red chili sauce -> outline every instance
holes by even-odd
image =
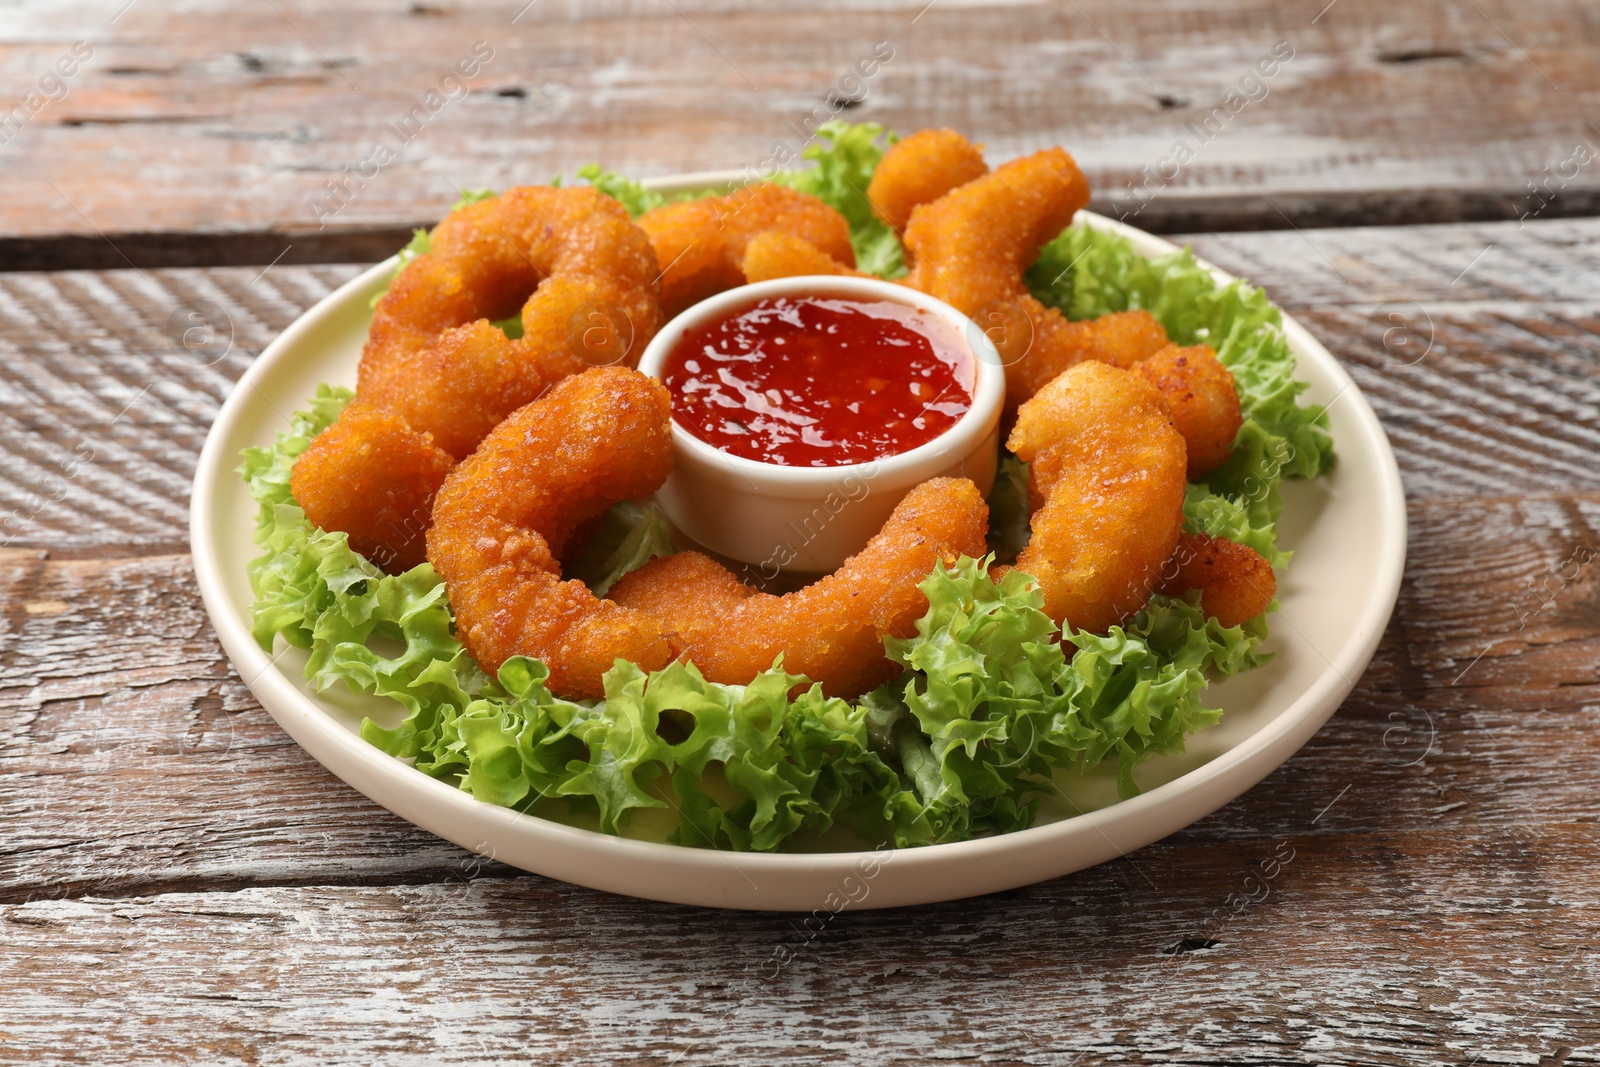
[[[974,370],[968,350],[955,330],[926,313],[906,304],[839,297],[805,296],[759,300],[684,334],[665,360],[662,377],[672,395],[674,420],[692,435],[734,456],[790,467],[828,467],[863,463],[909,451],[946,431],[971,407]]]

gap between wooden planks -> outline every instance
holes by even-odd
[[[336,781],[282,734],[241,683],[214,640],[186,556],[48,562],[40,552],[0,552],[0,592],[7,607],[0,636],[0,808],[15,814],[0,845],[0,902],[64,895],[123,896],[169,890],[342,880],[431,881],[450,876],[462,853],[382,811]],[[1589,721],[1600,687],[1600,565],[1562,566],[1580,546],[1600,558],[1600,494],[1508,500],[1435,500],[1414,502],[1411,560],[1395,619],[1373,664],[1331,724],[1274,778],[1187,833],[1196,840],[1250,838],[1273,833],[1334,831],[1424,836],[1418,847],[1444,847],[1434,833],[1491,834],[1592,820],[1586,773],[1600,756],[1600,734]],[[1312,817],[1338,794],[1340,818],[1320,828]]]
[[[107,449],[0,562],[0,1060],[87,1057],[114,1062],[315,1062],[336,1045],[433,1063],[554,1056],[570,1063],[925,1062],[931,1053],[1003,1063],[1597,1062],[1593,778],[1600,584],[1592,565],[1560,579],[1578,549],[1600,545],[1600,486],[1591,461],[1600,413],[1593,222],[1557,224],[1267,233],[1197,238],[1199,249],[1229,269],[1264,280],[1356,373],[1393,435],[1411,494],[1412,554],[1400,606],[1370,671],[1327,728],[1256,790],[1176,836],[1093,871],[977,901],[830,920],[816,937],[787,917],[722,915],[608,897],[489,865],[386,814],[325,773],[265,717],[218,651],[182,554],[183,504],[195,452],[228,386],[272,335],[355,268],[31,274],[0,278],[1,497],[11,503],[90,426]],[[162,324],[176,305],[210,299],[233,318],[238,349],[210,367],[177,366]],[[1373,312],[1395,301],[1422,309],[1435,347],[1412,367],[1383,345]],[[1234,902],[1283,848],[1293,852],[1264,899],[1233,913]],[[759,978],[778,947],[798,956],[771,981]]]
[[[77,40],[94,49],[65,89],[9,137],[0,189],[0,270],[373,260],[404,241],[410,227],[435,221],[464,188],[540,183],[594,161],[637,176],[761,165],[780,142],[796,153],[822,117],[877,121],[903,131],[950,125],[987,144],[994,161],[1061,143],[1079,156],[1097,193],[1095,206],[1156,232],[1559,217],[1600,212],[1600,168],[1574,154],[1584,144],[1600,159],[1600,128],[1592,125],[1600,78],[1592,59],[1600,32],[1582,0],[1516,4],[1499,0],[1449,7],[1341,0],[1337,4],[1232,0],[1192,9],[1094,0],[1073,4],[851,3],[811,6],[611,3],[484,6],[293,0],[243,9],[216,1],[182,6],[136,3],[120,14],[32,4],[11,15],[11,40],[0,45],[0,78],[18,101]],[[481,41],[495,53],[468,82],[404,134],[398,126]],[[382,141],[395,158],[368,166]]]
[[[1597,965],[1590,946],[1592,886],[1593,836],[1554,828],[1518,839],[1442,833],[1437,848],[1408,853],[1394,838],[1353,836],[1154,846],[1141,855],[1161,886],[1152,890],[1126,862],[976,902],[834,917],[811,939],[790,916],[721,913],[623,900],[529,878],[390,887],[327,886],[166,895],[147,900],[42,902],[0,911],[9,994],[0,1010],[0,1057],[70,1056],[108,1062],[318,1063],[345,1056],[411,1063],[924,1064],[936,1058],[1004,1064],[1381,1064],[1596,1062]],[[1265,899],[1220,925],[1210,917],[1243,876],[1271,855],[1287,856]],[[769,966],[779,948],[794,956],[783,968]]]
[[[61,461],[99,419],[96,461],[44,508],[5,558],[9,604],[0,651],[15,743],[0,752],[17,811],[41,803],[51,817],[20,824],[6,858],[10,900],[39,895],[319,879],[360,853],[340,812],[361,813],[354,838],[377,846],[358,866],[364,880],[432,880],[459,854],[382,814],[328,777],[273,728],[223,660],[196,598],[186,556],[162,555],[183,542],[189,472],[215,407],[252,353],[353,268],[283,268],[263,274],[237,270],[11,276],[0,280],[0,340],[17,354],[0,382],[13,391],[0,406],[0,443],[14,459],[0,485],[9,503],[50,488],[29,475]],[[1486,714],[1472,702],[1485,694],[1513,702],[1470,737],[1537,746],[1532,763],[1585,758],[1570,732],[1595,680],[1587,665],[1597,627],[1591,571],[1543,588],[1577,553],[1600,548],[1595,514],[1600,478],[1589,461],[1600,421],[1589,250],[1600,222],[1573,225],[1446,227],[1241,235],[1200,239],[1201,250],[1241,273],[1274,279],[1277,296],[1343,357],[1376,405],[1397,445],[1412,501],[1412,561],[1405,595],[1376,664],[1341,716],[1298,758],[1340,768],[1345,783],[1393,776],[1390,746],[1441,728],[1435,717]],[[232,310],[239,351],[206,368],[173,359],[168,339],[156,329],[169,301],[211,299]],[[1426,310],[1434,351],[1403,367],[1372,330],[1369,306],[1405,298]],[[1414,782],[1434,808],[1504,801],[1498,768],[1485,780],[1461,780],[1457,797],[1436,778]],[[259,826],[241,814],[235,789],[239,760],[282,778]],[[193,781],[176,792],[200,806],[117,829],[123,796],[170,796],[173,783]],[[1545,776],[1533,775],[1528,811],[1582,815]],[[1290,788],[1255,791],[1301,811],[1316,801]],[[1239,832],[1260,824],[1264,809],[1246,807]],[[369,816],[390,830],[368,839]],[[1510,804],[1496,818],[1516,821],[1520,808]]]
[[[1237,274],[1258,280],[1336,353],[1374,405],[1397,451],[1408,495],[1419,497],[1600,491],[1600,370],[1596,356],[1600,326],[1600,219],[1535,223],[1277,232],[1193,237],[1196,250]],[[0,275],[0,448],[8,457],[0,476],[0,515],[12,547],[45,547],[56,557],[182,552],[187,544],[187,503],[194,462],[220,403],[249,362],[301,312],[356,272],[352,266],[286,267]],[[177,341],[192,309],[203,309],[232,340],[224,353],[197,360]],[[1409,347],[1394,344],[1393,322],[1407,322]]]

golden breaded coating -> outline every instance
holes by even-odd
[[[712,681],[744,685],[782,654],[784,669],[819,682],[829,696],[854,697],[889,679],[900,669],[884,655],[884,635],[909,636],[928,604],[918,586],[942,559],[948,563],[962,554],[978,557],[984,553],[988,506],[970,480],[941,478],[918,485],[901,501],[878,534],[836,572],[803,589],[780,597],[747,589],[723,566],[699,553],[686,552],[653,561],[620,579],[610,592],[616,602],[655,616],[677,633],[684,655]]]
[[[867,190],[867,196],[878,216],[898,233],[903,233],[914,209],[940,198],[952,190],[989,173],[980,148],[951,129],[925,129],[905,137],[887,150],[877,165]]]
[[[1186,445],[1189,478],[1197,478],[1219,467],[1232,453],[1235,439],[1243,422],[1242,409],[1231,371],[1218,359],[1214,350],[1206,345],[1182,347],[1170,344],[1154,355],[1137,363],[1134,369],[1160,392]]]
[[[847,221],[836,210],[814,196],[782,186],[760,183],[734,190],[725,196],[663,205],[640,216],[638,224],[648,236],[659,264],[661,303],[668,318],[701,300],[746,282],[742,267],[747,245],[755,235],[772,231],[793,234],[844,266],[854,268],[855,260]]]
[[[1197,588],[1201,593],[1201,606],[1205,613],[1228,628],[1260,615],[1267,610],[1276,593],[1275,575],[1268,561],[1253,549],[1230,540],[1185,532],[1164,571],[1168,576],[1160,592],[1177,595]]]
[[[1042,344],[1035,342],[1029,350],[1011,357],[1015,360],[1007,365],[1007,391],[1008,409],[1025,400],[1066,369],[1081,362],[1094,361],[1126,369],[1152,356],[1170,344],[1163,325],[1146,310],[1132,310],[1111,313],[1091,319],[1073,321],[1047,315],[1049,333]]]
[[[569,699],[602,696],[601,676],[620,657],[649,670],[663,667],[676,653],[662,624],[651,616],[595,597],[581,581],[562,581],[557,559],[573,531],[620,500],[646,495],[659,487],[671,470],[670,395],[659,382],[626,368],[599,368],[563,379],[545,395],[508,416],[448,477],[436,497],[426,555],[445,582],[461,641],[484,668],[493,673],[513,654],[539,658],[550,668],[550,690]]]
[[[498,196],[451,212],[433,231],[429,253],[414,258],[378,303],[361,364],[361,382],[391,360],[404,358],[432,345],[442,332],[482,320],[500,320],[521,313],[525,337],[506,341],[505,356],[522,361],[530,374],[541,374],[545,384],[573,370],[572,313],[591,304],[610,313],[622,333],[632,332],[632,346],[623,359],[635,362],[662,321],[655,280],[658,271],[648,239],[615,199],[588,187],[516,187]],[[547,283],[558,278],[573,284],[547,291]]]
[[[863,277],[873,276],[846,266],[796,235],[775,231],[755,235],[747,244],[741,266],[743,277],[748,283],[806,275],[825,275]]]
[[[1100,633],[1146,603],[1177,543],[1182,524],[1185,489],[1185,447],[1158,392],[1139,375],[1098,362],[1084,362],[1063,373],[1021,406],[1007,445],[1030,466],[1031,490],[1040,504],[1030,520],[1031,538],[1014,567],[1037,578],[1044,598],[1043,610],[1065,628]]]
[[[959,307],[981,307],[985,303],[1026,293],[1021,274],[1035,259],[1041,246],[1059,234],[1088,201],[1088,183],[1069,154],[1056,147],[1010,162],[920,208],[906,228],[905,242],[917,257],[916,280],[960,298]]]
[[[669,319],[697,301],[743,283],[737,264],[726,255],[721,234],[717,227],[718,208],[712,199],[667,204],[642,214],[636,221],[648,237],[656,257],[664,317]]]
[[[615,200],[591,188],[522,187],[453,212],[433,230],[430,251],[415,258],[395,280],[376,308],[359,370],[357,397],[368,407],[382,409],[453,457],[464,458],[499,421],[564,377],[593,365],[633,364],[660,325],[655,259],[647,238]],[[373,541],[374,527],[359,516],[384,504],[324,495],[337,487],[326,478],[302,478],[294,483],[295,498],[317,526],[356,533],[394,568],[420,562],[419,541]],[[354,484],[421,487],[400,474],[385,481],[382,466],[405,458],[390,455],[384,443],[396,438],[339,432],[337,422],[314,449],[320,463],[349,468]],[[430,493],[387,504],[427,525]],[[520,306],[524,337],[511,340],[491,322],[515,315]]]
[[[1147,356],[1166,344],[1165,335],[1146,351],[1153,319],[1118,319],[1099,330],[1070,322],[1057,310],[1041,304],[1029,292],[1022,276],[1043,245],[1057,236],[1089,200],[1088,184],[1072,158],[1058,147],[1010,162],[915,210],[905,231],[905,245],[916,263],[905,283],[951,304],[983,325],[993,318],[1022,321],[1024,328],[1007,328],[995,339],[1007,371],[1007,409],[1009,413],[1066,367],[1095,356],[1084,350],[1100,343],[1121,362],[1135,351]],[[1130,333],[1105,336],[1111,329]]]
[[[351,547],[385,570],[400,573],[424,561],[424,536],[429,523],[433,498],[454,464],[454,458],[435,444],[429,435],[417,432],[399,415],[356,399],[349,404],[338,420],[310,443],[291,470],[290,489],[311,521],[325,530],[346,532]],[[381,462],[366,461],[368,457],[381,457]]]
[[[512,340],[485,318],[441,333],[434,343],[372,366],[363,374],[359,394],[404,416],[415,427],[427,429],[439,445],[459,459],[471,453],[487,433],[511,411],[536,398],[554,382],[592,366],[631,365],[642,352],[628,320],[617,310],[630,298],[624,287],[607,278],[553,276],[540,285],[524,308],[524,337]]]
[[[619,578],[609,593],[616,602],[659,618],[686,648],[685,658],[694,660],[706,671],[706,662],[716,661],[707,653],[696,654],[698,646],[706,644],[711,634],[731,623],[730,612],[759,592],[743,584],[731,570],[702,552],[690,550],[655,559]],[[753,675],[734,680],[736,685],[748,682]],[[771,666],[770,657],[757,671]],[[758,594],[776,600],[771,594]]]
[[[1126,368],[1154,355],[1171,343],[1161,323],[1147,311],[1135,309],[1081,321],[1069,321],[1056,309],[1046,307],[1030,295],[1022,276],[1042,245],[1058,235],[1088,199],[1087,183],[1069,155],[1057,148],[1006,164],[986,177],[979,171],[917,211],[906,232],[906,246],[917,264],[905,283],[947,301],[975,319],[994,341],[1007,370],[1007,408],[1008,414],[1063,371],[1080,362],[1095,361]],[[906,165],[916,158],[962,158],[965,141],[949,131],[930,131],[940,136],[919,143],[920,133],[895,145],[884,161],[908,144]],[[967,169],[982,158],[967,144]],[[938,187],[931,176],[920,189],[925,193]],[[913,185],[914,177],[893,179]]]

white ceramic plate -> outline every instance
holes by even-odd
[[[1210,688],[1206,703],[1226,709],[1221,723],[1192,737],[1183,754],[1150,759],[1135,774],[1145,791],[1133,800],[1117,801],[1113,768],[1061,779],[1066,791],[1031,829],[992,838],[895,851],[747,854],[622,839],[481,803],[364,743],[356,733],[363,715],[393,722],[393,702],[335,691],[316,695],[303,679],[304,653],[282,647],[270,658],[249,635],[247,562],[259,552],[251,539],[256,509],[235,469],[241,448],[269,443],[322,382],[351,384],[370,320],[369,301],[390,276],[392,261],[374,266],[317,304],[276,339],[245,373],[222,408],[199,459],[192,500],[190,541],[202,596],[222,643],[242,678],[273,717],[312,756],[351,786],[403,818],[466,848],[530,871],[598,889],[665,901],[721,907],[802,911],[903,906],[984,894],[1063,875],[1130,852],[1191,824],[1249,789],[1301,747],[1334,712],[1372,658],[1398,594],[1406,541],[1404,502],[1397,466],[1384,432],[1363,395],[1329,352],[1287,315],[1284,326],[1312,402],[1328,405],[1339,462],[1330,477],[1286,485],[1281,544],[1296,552],[1280,586],[1281,613],[1271,618],[1273,663]],[[1172,244],[1086,211],[1081,222],[1121,233],[1150,257],[1173,251]],[[703,188],[733,180],[735,174],[692,175],[656,185],[665,189]]]

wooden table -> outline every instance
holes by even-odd
[[[814,1062],[1543,1064],[1600,1062],[1600,882],[1595,824],[1600,692],[1600,218],[1600,22],[1583,0],[1406,5],[1376,0],[1115,4],[836,3],[805,12],[774,4],[267,0],[264,4],[21,1],[0,12],[0,106],[24,109],[0,128],[0,530],[0,1062],[203,1063],[421,1062],[702,1063]],[[1183,238],[1225,269],[1262,281],[1343,360],[1383,418],[1405,474],[1412,542],[1401,602],[1374,664],[1314,741],[1256,789],[1171,839],[1081,874],[987,899],[835,918],[816,931],[785,915],[719,913],[619,899],[488,864],[403,823],[331,778],[269,720],[221,654],[198,598],[186,548],[188,479],[216,408],[253,357],[305,308],[472,187],[537,181],[595,159],[640,175],[751,164],[832,112],[906,129],[948,123],[987,141],[992,160],[1060,142],[1079,154],[1106,209]],[[445,98],[392,160],[358,185],[348,179],[432,88]],[[231,338],[197,355],[174,341],[197,308]],[[463,97],[443,76],[480,41],[493,50]],[[884,45],[891,55],[870,80],[843,76]],[[796,958],[773,979],[761,967],[779,945]],[[1269,79],[1250,70],[1290,48]],[[1165,164],[1182,138],[1193,158]]]

